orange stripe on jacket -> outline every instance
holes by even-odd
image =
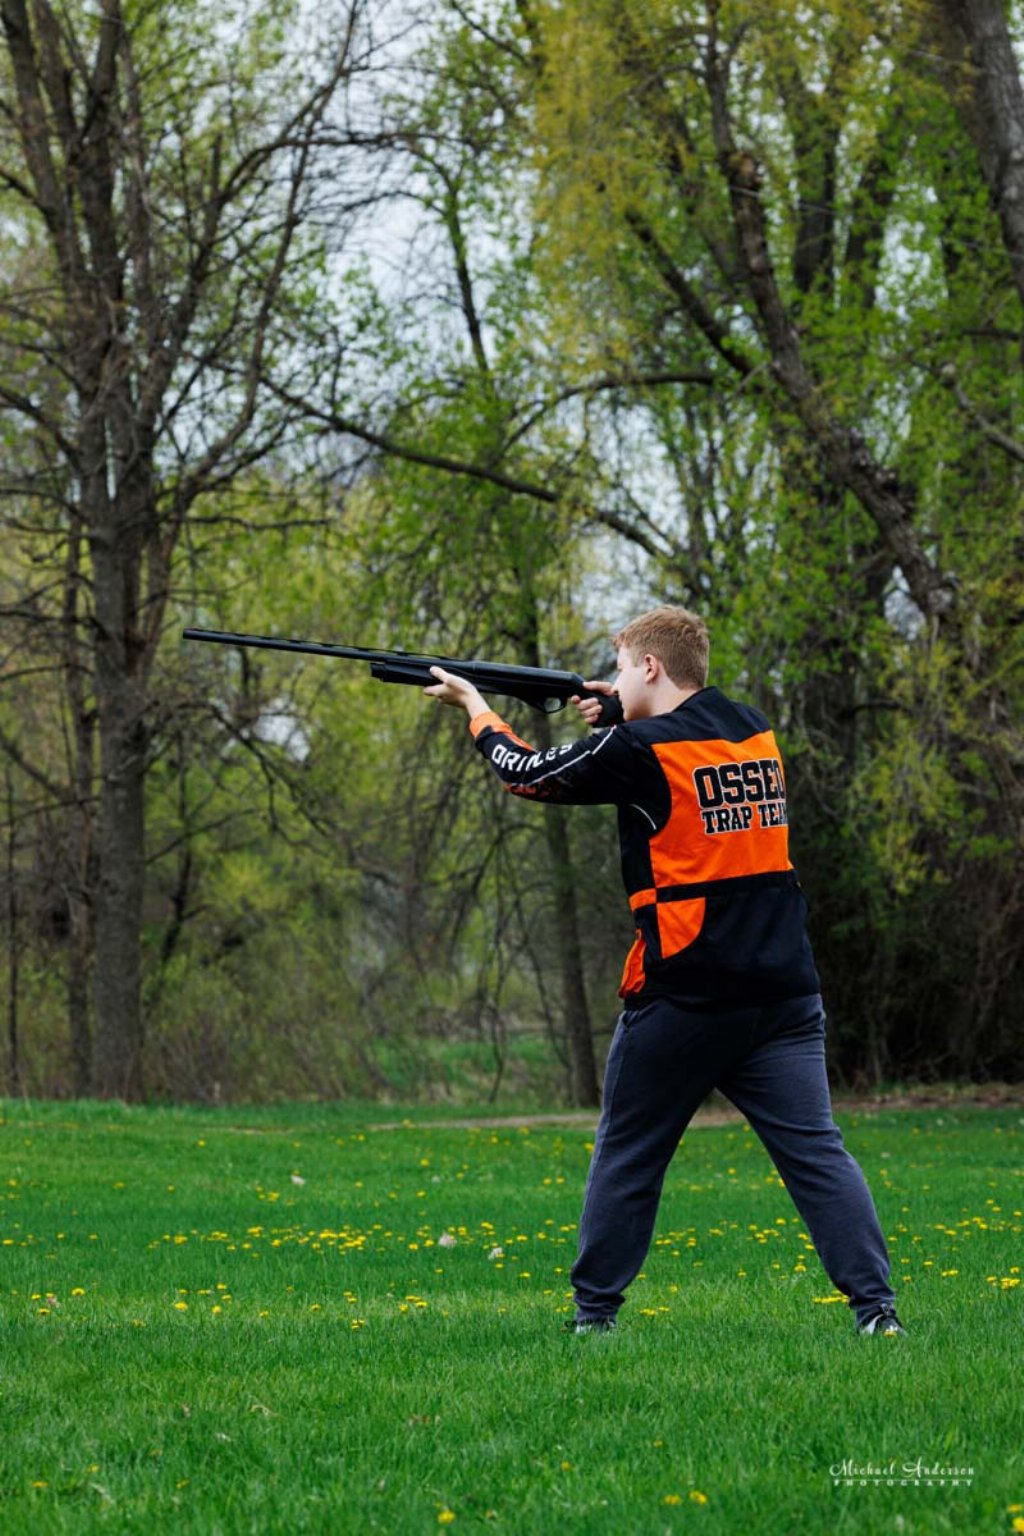
[[[635,940],[627,955],[619,987],[619,995],[625,998],[641,991],[646,981],[644,967],[645,945],[638,930]]]
[[[469,722],[469,729],[475,740],[485,728],[490,728],[507,736],[519,746],[532,754],[536,749],[515,734],[509,726],[496,712],[489,710],[472,718]]]

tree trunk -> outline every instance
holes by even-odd
[[[72,755],[69,770],[72,804],[68,834],[66,892],[69,920],[67,970],[67,999],[74,1096],[86,1096],[92,1087],[92,1050],[89,991],[92,948],[92,895],[95,858],[94,815],[93,811],[95,718],[87,686],[92,667],[80,639],[81,610],[80,597],[84,583],[81,562],[83,531],[80,517],[74,515],[69,535],[64,574],[61,650],[64,688],[71,718]]]
[[[547,844],[551,856],[557,932],[561,964],[563,995],[570,1066],[570,1091],[573,1104],[582,1107],[597,1106],[600,1102],[591,1023],[585,987],[574,876],[564,810],[559,806],[545,805],[545,816]]]
[[[953,94],[961,109],[963,120],[977,150],[982,173],[999,219],[1016,289],[1024,305],[1024,94],[1003,0],[940,0],[940,14],[946,22],[948,51],[955,66],[964,65],[966,53],[970,63]]]
[[[546,840],[550,859],[555,931],[558,948],[570,1073],[570,1093],[573,1104],[582,1107],[599,1105],[600,1097],[593,1043],[593,1036],[584,979],[584,970],[575,882],[565,809],[559,805],[547,803],[543,807]],[[530,731],[539,751],[545,751],[553,744],[548,716],[538,716]],[[527,665],[540,665],[539,661],[530,660]]]
[[[546,842],[550,859],[555,932],[558,948],[570,1073],[570,1095],[576,1106],[596,1106],[601,1102],[593,1043],[593,1035],[586,992],[575,881],[565,808],[554,804],[544,804]],[[523,651],[526,665],[541,666],[537,608],[527,573],[519,571],[523,586]],[[539,714],[531,724],[530,733],[540,751],[545,751],[553,744],[549,717]]]
[[[18,914],[16,877],[16,830],[12,776],[9,767],[6,777],[8,829],[7,864],[8,906],[7,914],[8,986],[8,1090],[11,1095],[20,1093],[20,1077],[18,1019],[19,989]]]
[[[96,1033],[93,1083],[99,1096],[138,1099],[142,1094],[141,924],[144,876],[144,791],[148,740],[138,638],[133,632],[131,587],[124,574],[128,562],[119,528],[108,522],[91,528],[97,637],[95,654],[100,761],[98,860],[95,919],[95,997]]]
[[[100,705],[101,781],[99,827],[99,868],[95,920],[95,990],[96,1033],[93,1086],[100,1096],[139,1099],[142,1094],[142,1058],[143,1036],[140,982],[141,970],[140,955],[144,862],[144,785],[146,730],[136,692],[129,681],[116,680],[121,684]]]
[[[87,896],[71,890],[68,901],[69,928],[68,933],[68,1029],[71,1041],[72,1090],[76,1098],[85,1098],[92,1086],[92,1032],[89,1026],[89,976],[92,954],[92,915]]]

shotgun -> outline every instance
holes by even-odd
[[[431,666],[438,666],[474,684],[483,693],[512,697],[547,715],[562,710],[572,696],[599,698],[603,707],[598,726],[616,724],[623,718],[617,696],[600,694],[587,690],[581,675],[574,672],[416,653],[400,649],[384,650],[187,627],[182,633],[185,640],[310,654],[343,660],[368,662],[372,676],[380,682],[428,686],[438,681],[430,675]]]

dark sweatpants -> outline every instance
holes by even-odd
[[[578,1319],[614,1317],[648,1252],[665,1172],[691,1117],[711,1090],[717,1087],[745,1116],[765,1146],[796,1207],[833,1286],[846,1295],[859,1322],[895,1295],[889,1284],[889,1256],[871,1195],[859,1166],[847,1151],[832,1116],[824,1053],[825,1015],[819,995],[733,1012],[694,1012],[663,998],[621,1014],[607,1061],[603,1105],[584,1197],[578,1256],[571,1273]]]

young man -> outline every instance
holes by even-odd
[[[904,1334],[894,1309],[888,1251],[865,1180],[833,1121],[826,1073],[820,985],[805,927],[806,903],[789,857],[785,785],[779,749],[766,717],[707,685],[708,635],[703,621],[682,608],[660,607],[631,622],[616,638],[618,674],[614,685],[588,682],[588,688],[617,698],[621,720],[577,742],[538,753],[511,731],[471,684],[436,667],[427,694],[466,710],[475,742],[509,792],[538,800],[617,805],[624,882],[637,929],[619,988],[624,1003],[607,1060],[602,1111],[586,1186],[573,1280],[577,1333],[609,1329],[648,1251],[666,1169],[692,1116],[714,1087],[743,1113],[763,1142],[799,1211],[830,1280],[849,1300],[860,1333]],[[601,701],[576,699],[579,712],[593,726],[601,715]]]

